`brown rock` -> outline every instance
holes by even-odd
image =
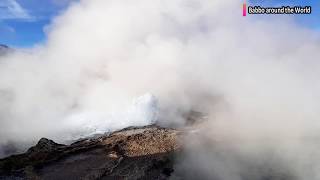
[[[173,154],[180,150],[181,146],[179,142],[179,137],[181,133],[178,130],[161,128],[156,126],[148,126],[137,128],[129,128],[107,135],[91,139],[85,139],[74,143],[70,145],[64,145],[58,144],[50,140],[43,138],[39,141],[37,145],[31,148],[24,154],[16,155],[0,160],[0,179],[19,179],[23,178],[32,179],[167,179],[173,171]]]

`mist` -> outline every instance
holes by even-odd
[[[46,137],[62,143],[97,133],[109,132],[129,126],[137,126],[155,123],[167,126],[182,125],[186,123],[183,114],[192,110],[207,114],[208,120],[185,140],[186,150],[175,165],[183,172],[187,169],[205,179],[239,180],[244,179],[269,179],[268,172],[291,179],[319,179],[319,131],[320,84],[319,33],[312,30],[303,28],[287,17],[261,18],[242,17],[239,8],[242,4],[229,0],[156,0],[152,1],[142,0],[133,1],[125,0],[101,0],[89,1],[83,0],[72,4],[67,10],[57,17],[46,27],[47,41],[32,48],[16,51],[0,57],[0,144],[5,145],[12,143],[28,144],[33,143],[41,137]],[[181,176],[178,169],[176,176]]]

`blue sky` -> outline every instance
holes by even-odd
[[[0,0],[0,44],[6,44],[12,47],[29,47],[41,42],[45,41],[45,35],[43,30],[46,25],[49,24],[53,17],[55,16],[65,9],[72,0]]]
[[[312,8],[312,14],[310,15],[294,15],[295,17],[296,22],[300,25],[305,27],[315,29],[320,31],[320,0],[248,0],[248,5],[255,6],[253,5],[258,5],[266,7],[290,6],[311,6]],[[276,16],[280,16],[278,15],[274,15],[269,18],[273,18]],[[287,15],[282,15],[285,16],[289,16]]]
[[[71,1],[78,1],[76,0],[0,0],[0,44],[6,44],[13,47],[30,47],[38,43],[45,41],[45,35],[43,30],[46,25],[49,24],[52,18],[67,7]],[[315,29],[320,31],[320,0],[247,0],[249,5],[271,6],[294,5],[310,5],[313,9],[312,15],[296,15],[295,19],[298,24],[305,27]],[[241,13],[241,8],[238,9]]]

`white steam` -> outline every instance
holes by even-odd
[[[66,133],[89,126],[88,133],[117,129],[125,126],[149,124],[154,121],[154,113],[162,124],[184,124],[183,114],[191,110],[198,110],[208,114],[209,120],[199,135],[189,138],[184,167],[198,170],[204,178],[216,177],[223,180],[256,179],[269,178],[264,176],[266,167],[277,167],[280,172],[284,171],[297,179],[319,179],[319,166],[318,140],[320,129],[320,63],[317,59],[320,55],[319,36],[311,30],[303,29],[287,18],[257,19],[241,17],[240,3],[229,0],[101,0],[89,1],[84,0],[73,5],[47,27],[48,40],[45,44],[29,50],[0,58],[0,142],[34,140],[44,136],[60,140],[67,139]],[[137,106],[128,106],[129,101],[147,92],[153,93],[159,103],[157,107],[153,96],[148,95],[137,102]],[[251,168],[258,165],[258,170]],[[112,112],[119,114],[114,116]]]
[[[109,109],[104,112],[98,111],[87,111],[83,110],[79,112],[75,112],[68,117],[64,120],[65,124],[60,128],[65,129],[65,135],[61,136],[61,134],[59,135],[60,141],[73,140],[87,137],[91,135],[99,134],[103,134],[107,132],[111,132],[117,130],[130,126],[142,126],[151,124],[155,123],[157,119],[158,107],[156,98],[150,94],[145,94],[145,95],[135,98],[133,102],[128,105],[123,105],[114,109]]]

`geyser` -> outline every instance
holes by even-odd
[[[289,18],[277,18],[276,20],[243,18],[240,13],[241,4],[230,0],[139,0],[135,1],[123,0],[100,0],[90,1],[84,0],[74,4],[54,20],[46,29],[48,39],[46,43],[21,52],[15,52],[0,59],[0,143],[37,141],[42,136],[61,142],[67,139],[128,126],[148,124],[157,119],[159,124],[183,124],[185,120],[183,115],[192,110],[197,110],[208,114],[208,122],[198,131],[200,134],[186,140],[185,144],[189,147],[182,158],[184,163],[176,166],[192,169],[208,179],[215,177],[224,180],[263,179],[268,167],[277,167],[297,179],[317,180],[320,176],[318,170],[320,166],[318,140],[320,129],[319,116],[320,98],[320,86],[319,37],[318,32],[300,27]],[[146,93],[151,92],[157,100],[150,95],[143,96],[130,106],[132,100]],[[251,167],[258,164],[263,171],[255,171],[251,174]],[[79,133],[83,127],[87,128],[84,133]]]

